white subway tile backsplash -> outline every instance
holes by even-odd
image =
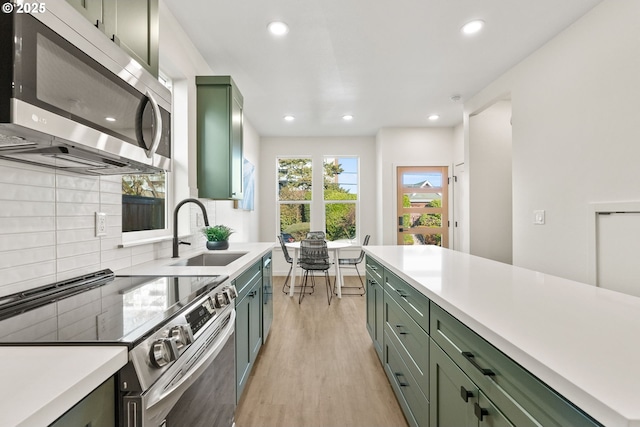
[[[129,256],[125,258],[116,259],[109,261],[102,261],[100,269],[110,269],[113,271],[115,271],[128,268],[133,266],[132,262],[132,258],[133,257]]]
[[[52,216],[48,217],[5,217],[0,220],[0,235],[9,234],[31,232],[38,232],[51,231],[55,230],[55,218]]]
[[[57,203],[56,207],[58,216],[84,216],[94,215],[95,213],[100,211],[100,207],[99,203],[82,204],[72,203]]]
[[[122,194],[122,186],[121,177],[119,177],[117,181],[110,181],[102,178],[100,182],[100,191],[102,194],[107,193],[111,193],[118,194],[120,197]]]
[[[55,246],[55,234],[54,230],[49,232],[25,233],[4,234],[0,240],[0,252],[5,251],[10,251],[22,249],[35,248],[47,246]]]
[[[117,205],[121,205],[122,198],[122,194],[120,193],[107,193],[104,192],[100,193],[100,203],[104,204]]]
[[[95,216],[69,217],[64,217],[58,216],[55,221],[57,230],[90,229],[88,228],[95,229]]]
[[[53,259],[49,261],[46,261],[11,267],[0,270],[0,288],[17,282],[23,282],[37,279],[43,276],[51,276],[55,274],[56,270],[56,263]]]
[[[12,217],[39,216],[37,217],[46,216],[55,216],[56,212],[56,207],[54,202],[25,201],[21,201],[5,200],[7,201],[2,201],[0,211],[0,217]]]
[[[92,228],[65,230],[58,230],[56,234],[56,241],[59,246],[66,244],[80,242],[86,242],[91,241],[99,249],[99,238],[95,236],[95,231],[93,227]]]
[[[107,268],[116,271],[159,258],[171,257],[172,241],[166,241],[125,248],[119,247],[122,243],[122,176],[107,176],[101,177],[83,176],[45,168],[0,160],[0,296],[19,292]],[[107,213],[107,236],[95,237],[95,212]],[[208,211],[215,215],[215,203],[204,201],[208,206]],[[187,241],[201,242],[202,237],[186,237]],[[195,218],[195,210],[191,207],[191,216]]]
[[[55,260],[56,256],[56,251],[55,246],[44,247],[0,252],[0,270],[6,268],[38,263]]]
[[[99,193],[95,192],[75,190],[69,189],[56,189],[56,201],[60,203],[85,204],[98,204],[100,201],[100,197]]]
[[[26,201],[30,201],[53,202],[55,199],[55,188],[22,185],[5,183],[0,183],[0,200]]]
[[[60,173],[56,175],[56,187],[59,189],[70,189],[97,193],[100,189],[100,177],[69,175]]]
[[[78,255],[66,258],[58,258],[56,263],[57,273],[57,280],[65,280],[76,276],[93,272],[100,270],[100,256],[98,252],[82,255]]]
[[[58,243],[56,250],[58,259],[70,257],[74,259],[78,258],[81,256],[96,256],[98,260],[91,263],[99,263],[100,244],[99,240],[94,238],[94,240],[83,242],[77,242],[64,244]]]
[[[49,187],[55,187],[55,175],[50,172],[50,170],[24,164],[2,160],[0,163],[0,182],[22,185]]]

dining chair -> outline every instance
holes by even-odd
[[[277,237],[281,247],[285,260],[290,266],[289,270],[282,288],[282,293],[288,294],[290,285],[288,285],[289,280],[290,280],[293,269],[293,260],[289,253],[282,236],[278,235]],[[315,288],[313,286],[309,294],[313,293]],[[302,288],[302,286],[296,286],[296,288]],[[299,266],[299,259],[298,264]]]
[[[327,294],[328,304],[330,305],[332,296],[331,283],[328,271],[331,266],[326,241],[317,239],[305,239],[300,242],[300,267],[304,270],[303,285],[299,298],[300,304],[304,296],[308,281],[310,275],[312,286],[315,286],[315,280],[314,271],[323,271],[325,276],[325,281],[327,289]]]
[[[309,231],[308,233],[307,231],[306,239],[314,239],[325,240],[326,235],[325,234],[323,231]]]
[[[352,295],[363,296],[365,293],[365,288],[363,280],[361,275],[358,269],[358,264],[362,263],[364,258],[365,254],[364,250],[361,250],[359,256],[355,258],[339,258],[338,261],[341,271],[343,267],[355,268],[356,271],[361,283],[361,286],[344,286],[344,280],[342,280],[343,285],[342,288],[342,295]],[[362,246],[367,246],[371,235],[366,235],[363,241]],[[344,290],[349,288],[354,289],[359,289],[360,291],[350,294],[348,290],[346,294]]]

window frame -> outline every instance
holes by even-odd
[[[360,209],[361,191],[361,155],[334,155],[328,154],[302,155],[275,155],[275,196],[276,204],[275,227],[277,235],[282,233],[280,226],[281,224],[281,205],[290,204],[308,204],[310,211],[310,229],[326,231],[326,206],[329,204],[342,203],[355,204],[356,216],[355,220],[356,228],[356,233],[354,237],[348,240],[352,243],[360,242],[361,231]],[[324,163],[327,158],[332,158],[336,159],[347,158],[355,159],[357,162],[357,194],[357,198],[352,200],[347,199],[343,200],[325,200],[324,193]],[[312,190],[310,200],[281,201],[279,195],[279,167],[281,159],[309,159],[311,162],[311,174],[312,178],[311,185]]]
[[[323,187],[322,191],[323,211],[323,225],[322,229],[326,232],[326,227],[327,223],[326,218],[326,207],[330,204],[354,204],[356,209],[355,220],[356,233],[353,237],[347,240],[352,243],[360,241],[360,174],[360,156],[356,155],[322,155],[323,177]],[[356,195],[356,199],[329,200],[324,198],[324,165],[327,158],[340,159],[348,158],[356,160],[356,173],[357,179],[356,186],[357,190]],[[341,239],[335,241],[346,241]]]
[[[176,140],[172,131],[171,136],[171,160],[170,171],[165,171],[165,200],[164,204],[165,216],[165,227],[161,229],[134,231],[130,231],[126,232],[122,230],[122,226],[124,222],[124,217],[121,207],[121,238],[123,246],[132,245],[149,241],[163,240],[172,238],[172,227],[170,206],[173,206],[174,188],[174,176],[172,172],[174,166],[173,155],[176,149]],[[174,101],[174,91],[172,79],[162,71],[159,71],[158,80],[171,92],[172,108]],[[172,113],[172,121],[175,119]],[[171,128],[174,129],[173,122]],[[122,177],[120,182],[122,183]]]
[[[285,205],[304,204],[309,205],[310,217],[310,227],[313,227],[313,219],[316,215],[313,215],[313,207],[315,182],[313,177],[315,168],[314,167],[314,160],[312,155],[287,155],[285,156],[276,156],[276,176],[275,197],[277,206],[276,209],[276,228],[278,235],[282,234],[281,225],[281,206]],[[282,160],[286,160],[288,159],[302,159],[309,160],[311,169],[311,198],[308,200],[280,200],[280,184],[279,180],[280,162]]]

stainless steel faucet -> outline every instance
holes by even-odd
[[[179,258],[179,252],[178,248],[179,244],[184,244],[191,245],[187,242],[183,242],[178,240],[178,212],[180,208],[186,203],[191,202],[197,204],[201,209],[203,214],[205,226],[209,226],[208,216],[206,210],[205,206],[198,200],[193,198],[188,198],[183,200],[177,204],[174,210],[173,221],[173,254],[172,258]]]

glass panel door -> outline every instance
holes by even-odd
[[[397,167],[397,192],[398,196],[397,209],[398,224],[397,235],[397,244],[402,245],[421,245],[428,244],[448,247],[448,178],[447,167]]]

